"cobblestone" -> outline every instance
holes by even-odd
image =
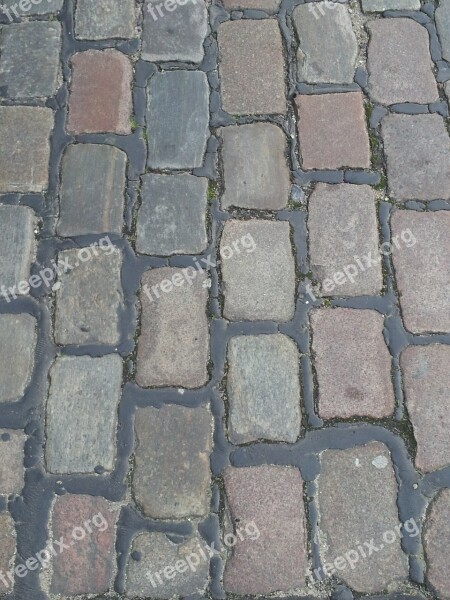
[[[115,0],[78,0],[75,13],[75,34],[77,38],[89,40],[99,40],[113,38],[131,38],[135,36],[135,27],[136,21],[135,2],[132,0],[122,0],[118,2]]]
[[[450,517],[450,490],[444,488],[433,501],[428,512],[424,537],[426,554],[428,564],[427,573],[427,580],[442,599],[446,599],[450,598],[449,588],[449,556],[446,550],[450,541],[450,536],[448,528],[448,524]]]
[[[362,7],[364,12],[381,12],[393,10],[420,10],[421,5],[420,0],[362,0]]]
[[[209,512],[210,496],[210,482],[209,459],[212,443],[212,415],[207,407],[189,408],[178,406],[164,406],[158,409],[151,407],[138,409],[135,418],[136,446],[135,455],[136,466],[133,482],[133,488],[136,499],[146,516],[159,519],[178,519],[204,516]]]
[[[225,189],[222,199],[222,207],[226,209],[232,206],[253,209],[261,209],[278,210],[286,207],[288,202],[290,190],[290,173],[286,162],[287,148],[286,139],[281,129],[273,124],[265,123],[257,123],[236,127],[228,127],[221,130],[221,135],[223,139],[223,154]]]
[[[441,42],[443,58],[448,61],[450,61],[450,0],[441,0],[436,10],[436,24],[439,37]]]
[[[278,11],[280,4],[280,0],[223,0],[223,4],[226,9],[231,11],[234,10],[261,10],[270,14],[275,13]]]
[[[45,15],[43,14],[58,13],[63,8],[64,0],[51,0],[51,2],[46,1],[39,4],[31,2],[30,4],[24,3],[22,4],[27,8],[22,8],[17,0],[2,0],[3,6],[10,9],[10,13],[12,17],[17,13],[18,17],[24,16]],[[15,6],[15,10],[11,8]]]
[[[27,282],[30,276],[30,268],[36,257],[36,247],[34,231],[37,224],[37,220],[32,209],[20,206],[0,206],[0,261],[1,283],[6,289],[2,288],[1,292],[4,297],[11,297],[29,294],[30,286]]]
[[[0,515],[0,571],[6,574],[12,568],[14,568],[14,559],[16,548],[16,536],[14,523],[9,513],[2,512]],[[6,578],[7,586],[0,578],[0,593],[2,595],[11,590],[12,585],[10,580]]]
[[[391,367],[390,355],[383,339],[383,317],[377,311],[337,308],[333,309],[316,309],[311,313],[312,337],[312,346],[319,387],[318,403],[320,416],[324,418],[349,418],[355,416],[369,416],[377,418],[387,417],[393,413],[395,401],[390,375]]]
[[[1,314],[0,319],[0,402],[9,402],[21,399],[30,381],[34,365],[34,354],[36,343],[36,320],[28,314]]]
[[[2,461],[0,465],[0,495],[4,495],[9,496],[13,494],[19,495],[22,491],[24,484],[24,448],[26,437],[22,431],[6,429],[0,429],[0,446],[2,453]]]
[[[301,416],[300,409],[299,354],[296,345],[289,337],[278,335],[240,336],[231,338],[228,348],[228,363],[229,367],[227,389],[230,406],[229,431],[230,440],[235,444],[251,442],[261,438],[274,441],[295,442],[300,433]]]
[[[450,248],[450,213],[443,211],[424,213],[397,210],[392,216],[391,223],[393,235],[398,235],[409,228],[418,241],[412,249],[394,249],[393,260],[397,285],[399,289],[403,321],[407,329],[415,333],[434,332],[450,332],[450,263],[448,259]]]

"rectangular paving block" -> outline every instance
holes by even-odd
[[[0,402],[9,402],[21,399],[30,382],[34,366],[34,356],[37,338],[36,329],[37,322],[30,314],[0,314]]]
[[[365,446],[359,446],[346,450],[326,450],[321,455],[318,485],[319,537],[321,541],[321,557],[323,571],[341,580],[356,592],[371,593],[393,590],[404,582],[408,576],[408,562],[401,549],[401,539],[398,531],[399,523],[397,505],[397,484],[388,448],[380,442],[372,442]]]
[[[41,15],[53,13],[58,13],[63,8],[64,0],[43,0],[38,3],[37,0],[20,2],[20,0],[2,0],[3,9],[9,20],[13,20],[14,17],[21,18],[29,16]]]
[[[72,79],[70,87],[69,110],[67,125],[68,132],[73,134],[92,133],[105,133],[109,132],[124,135],[131,134],[131,123],[130,119],[133,106],[131,88],[133,73],[130,59],[124,54],[114,49],[108,49],[100,51],[91,49],[74,55],[71,60],[72,72]]]
[[[399,236],[405,231],[409,238],[413,238],[417,241],[413,246],[396,248],[394,245],[393,259],[396,281],[400,296],[400,304],[402,311],[402,317],[406,328],[413,333],[427,333],[450,332],[450,211],[423,212],[396,210],[391,218],[392,235]]]
[[[140,296],[142,309],[141,322],[141,333],[138,341],[136,382],[143,387],[179,386],[187,388],[197,388],[206,384],[208,377],[207,367],[209,356],[209,330],[206,312],[208,297],[209,279],[204,271],[199,271],[191,267],[187,269],[166,267],[147,271],[142,278],[142,287]]]
[[[440,0],[439,4],[435,12],[436,25],[438,34],[442,49],[442,55],[445,60],[450,61],[450,0]]]
[[[293,318],[295,310],[295,263],[290,240],[290,230],[288,222],[261,220],[230,220],[225,223],[220,244],[220,251],[223,281],[223,291],[225,298],[224,317],[232,321],[247,320],[264,320],[287,321]],[[240,241],[252,240],[252,245],[245,249],[240,245]]]
[[[24,23],[16,23],[0,28],[0,87],[4,89],[6,97],[29,99],[37,97],[49,97],[55,95],[60,83],[61,24],[57,22],[32,21]]]
[[[209,407],[190,408],[172,405],[163,405],[160,409],[151,407],[137,409],[135,417],[135,469],[133,479],[133,491],[138,504],[146,516],[156,519],[183,519],[189,517],[203,517],[209,513],[211,476],[210,467],[210,455],[212,447],[212,434],[213,422]]]
[[[381,12],[395,10],[420,10],[421,4],[420,0],[362,0],[362,8],[365,13],[372,12]]]
[[[63,540],[68,547],[59,552],[55,543],[56,555],[52,558],[51,581],[49,590],[51,594],[62,594],[58,597],[70,597],[82,594],[103,594],[112,588],[116,567],[115,543],[116,529],[120,506],[103,498],[85,495],[66,494],[56,497],[53,507],[50,527],[53,540]]]
[[[281,1],[282,0],[223,0],[223,4],[226,9],[230,11],[237,10],[260,10],[270,14],[275,13],[278,11]]]
[[[3,512],[0,515],[0,572],[5,575],[5,580],[0,579],[0,595],[3,595],[13,590],[14,584],[14,579],[8,578],[6,574],[12,570],[15,566],[16,542],[16,535],[14,523],[9,513]]]
[[[13,299],[15,297],[29,294],[30,286],[28,281],[30,277],[30,268],[36,257],[35,229],[37,225],[37,220],[34,211],[30,208],[23,206],[17,206],[1,205],[0,210],[0,265],[1,281],[0,294],[5,298]]]
[[[0,495],[4,495],[8,496],[13,494],[20,495],[22,492],[24,484],[24,450],[26,438],[24,432],[20,430],[0,429],[0,448],[2,459],[0,466]]]
[[[318,403],[320,416],[325,419],[338,418],[346,419],[356,416],[370,416],[376,418],[382,418],[392,415],[395,405],[394,391],[391,381],[391,358],[383,336],[384,319],[381,314],[373,310],[362,310],[342,308],[316,309],[311,312],[312,340],[312,347],[318,383]]]
[[[435,498],[428,509],[424,535],[424,543],[427,569],[426,572],[426,578],[427,582],[442,600],[448,600],[450,597],[450,563],[448,549],[450,542],[450,531],[448,525],[450,521],[450,489],[442,489]]]
[[[439,114],[406,115],[402,114],[391,114],[383,119],[381,128],[387,162],[387,171],[389,191],[393,198],[399,200],[416,200],[427,201],[450,198],[450,138],[443,119]]]
[[[283,335],[252,335],[232,337],[228,345],[228,365],[227,394],[229,405],[229,437],[233,444],[245,443],[262,439],[276,441],[295,442],[299,436],[301,423],[299,370],[300,358],[298,349],[293,340]]]
[[[219,58],[219,69],[221,84],[222,108],[229,113],[238,115],[257,114],[284,114],[286,110],[285,87],[285,70],[282,40],[278,22],[274,19],[254,20],[246,19],[222,23],[218,30]]]
[[[221,200],[222,208],[228,208],[232,206],[241,208],[278,210],[287,207],[290,191],[290,174],[286,159],[288,152],[286,138],[280,127],[270,123],[256,123],[252,124],[222,128],[220,133],[223,140],[222,152],[225,190]]]
[[[450,442],[448,434],[450,427],[450,346],[441,344],[434,344],[425,346],[410,346],[401,353],[401,365],[403,373],[406,407],[414,429],[414,433],[417,443],[417,452],[415,462],[416,468],[423,472],[430,472],[448,466],[450,462]]]
[[[203,44],[207,34],[208,26],[207,8],[204,0],[175,0],[158,3],[153,0],[147,0],[144,5],[144,20],[141,59],[152,62],[177,61],[196,63],[200,63],[204,56]]]
[[[190,169],[202,166],[209,132],[209,87],[205,73],[198,71],[188,71],[178,70],[153,74],[148,85],[147,125],[148,131],[148,165],[150,169]]]
[[[121,393],[122,375],[122,361],[118,355],[109,355],[98,358],[87,356],[62,356],[57,358],[50,371],[50,387],[46,410],[46,468],[52,473],[93,473],[98,466],[107,471],[113,470],[116,454],[117,411]]]
[[[20,106],[0,106],[0,193],[13,192],[35,192],[39,193],[45,191],[48,185],[48,175],[50,151],[49,139],[53,128],[54,119],[52,110],[47,108]]]
[[[68,147],[63,156],[60,195],[60,212],[57,231],[60,236],[69,237],[78,235],[110,233],[122,234],[123,225],[124,198],[126,182],[126,169],[127,157],[124,152],[112,146],[100,144],[76,144]]]
[[[370,168],[370,148],[364,109],[362,92],[348,92],[341,93],[310,95],[298,95],[295,100],[298,112],[298,134],[303,168],[307,170],[314,169]]]
[[[187,174],[171,175],[147,174],[142,177],[141,199],[142,203],[138,213],[137,222],[137,234],[136,245],[137,251],[144,254],[166,256],[176,254],[201,254],[208,245],[206,223],[208,179]]]
[[[137,36],[136,27],[136,3],[132,0],[84,0],[77,0],[75,15],[75,37],[79,39],[96,40],[116,38],[128,39]]]
[[[257,539],[248,537],[238,538],[231,555],[226,564],[223,581],[225,590],[230,593],[242,595],[263,595],[278,591],[285,592],[304,587],[308,563],[303,496],[303,484],[299,470],[292,467],[264,465],[255,467],[237,468],[229,467],[225,472],[224,477],[226,497],[232,523],[245,525],[254,522],[260,534]]]
[[[380,294],[383,283],[379,246],[378,225],[374,190],[368,186],[347,184],[330,185],[318,183],[309,199],[309,213],[308,222],[311,269],[314,279],[320,281],[320,291],[323,296],[352,296]],[[368,267],[364,257],[370,255],[376,262]]]
[[[121,279],[122,255],[120,250],[111,246],[107,250],[97,250],[97,256],[91,248],[72,249],[59,252],[58,263],[61,271],[68,262],[72,269],[59,275],[56,294],[56,307],[54,333],[55,342],[60,345],[102,344],[117,345],[120,341],[119,321],[124,302]]]

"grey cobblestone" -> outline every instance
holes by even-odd
[[[421,6],[420,0],[362,0],[362,7],[365,12],[381,12],[393,10],[419,10]]]
[[[0,448],[2,452],[2,461],[0,465],[0,494],[8,496],[13,494],[20,495],[24,485],[24,449],[26,437],[22,431],[2,429],[0,429]]]
[[[436,10],[436,24],[439,37],[441,42],[443,58],[448,61],[450,61],[450,0],[441,0]]]
[[[2,573],[7,573],[10,569],[14,567],[14,559],[16,548],[16,534],[13,520],[9,514],[2,512],[0,515],[0,569]],[[7,585],[0,579],[0,594],[4,595],[12,586],[10,580],[5,578]]]
[[[36,321],[31,315],[25,314],[14,315],[10,314],[1,314],[0,319],[0,402],[7,402],[20,400],[30,382],[34,365],[34,354],[36,343]]]
[[[78,39],[97,40],[115,38],[130,38],[135,35],[136,17],[136,3],[132,0],[121,0],[118,2],[115,0],[77,0],[75,15],[75,34]]]
[[[35,229],[37,225],[37,219],[32,209],[20,206],[0,206],[0,261],[1,283],[4,287],[0,288],[2,295],[11,298],[15,296],[27,295],[31,289],[28,281],[30,274],[30,268],[36,257]]]

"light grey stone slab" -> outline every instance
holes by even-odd
[[[37,339],[35,318],[28,314],[1,314],[0,319],[0,402],[9,402],[21,399],[30,383],[34,365],[34,355]]]
[[[137,36],[136,27],[136,3],[132,0],[77,0],[75,15],[75,35],[78,39],[97,40],[113,38],[123,38],[128,39]]]
[[[421,6],[420,0],[362,0],[362,8],[365,13],[372,12],[381,12],[393,10],[419,10]]]
[[[8,19],[21,18],[29,16],[41,15],[59,12],[62,8],[65,0],[36,0],[28,2],[23,2],[21,8],[19,0],[3,0],[2,3],[4,8],[9,9],[9,13],[3,9],[8,18]]]
[[[5,206],[0,206],[0,272],[1,276],[0,283],[0,292],[4,297],[9,299],[29,293],[30,286],[28,282],[30,275],[30,268],[36,257],[35,229],[37,222],[34,211],[30,208],[23,206]]]
[[[436,24],[438,35],[441,43],[443,59],[450,61],[450,0],[440,0],[435,13]]]
[[[0,494],[8,496],[13,494],[20,495],[24,485],[24,449],[26,437],[23,431],[7,429],[0,429],[0,450],[2,458],[0,465]]]

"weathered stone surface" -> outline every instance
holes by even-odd
[[[118,344],[120,340],[119,323],[119,314],[123,307],[123,295],[121,279],[122,256],[121,251],[111,246],[108,251],[98,251],[97,257],[90,248],[82,249],[73,249],[60,252],[58,263],[63,269],[67,260],[73,269],[58,276],[58,282],[60,286],[56,293],[55,336],[56,343],[61,345],[72,344],[96,344],[100,343],[114,345]]]
[[[322,565],[327,564],[332,568],[327,572],[336,576],[357,592],[382,592],[390,586],[404,581],[408,576],[407,560],[401,549],[400,535],[396,529],[399,525],[397,506],[397,485],[388,448],[382,443],[374,442],[367,445],[345,450],[327,450],[321,454],[321,469],[318,481],[319,530],[322,543],[321,551]],[[352,567],[345,557],[352,548],[358,556]],[[371,540],[378,549],[369,556],[364,542]],[[366,558],[362,557],[357,550],[362,543]],[[386,532],[390,532],[389,539],[385,536]]]
[[[450,426],[450,397],[448,393],[450,386],[450,346],[438,344],[423,346],[411,346],[404,350],[401,356],[401,365],[403,372],[406,403],[409,416],[412,422],[417,443],[417,452],[415,462],[416,467],[423,472],[430,472],[444,467],[450,464],[450,445],[448,433]]]
[[[34,365],[34,353],[37,339],[36,330],[36,320],[29,314],[1,314],[0,319],[0,402],[8,402],[20,399],[24,394],[27,387],[30,382]]]
[[[420,0],[362,0],[362,7],[364,12],[383,12],[389,10],[420,10],[421,5]]]
[[[230,11],[235,10],[252,10],[252,9],[265,11],[270,14],[275,13],[278,11],[280,4],[280,0],[223,0],[223,4],[226,9]]]
[[[141,194],[142,204],[139,210],[137,221],[137,236],[136,245],[137,251],[145,254],[165,256],[175,254],[199,254],[204,251],[208,244],[208,240],[206,228],[206,216],[208,180],[187,174],[171,175],[148,174],[142,177],[142,189]]]
[[[161,519],[181,519],[191,516],[204,516],[209,512],[211,475],[209,461],[212,445],[212,416],[208,407],[189,408],[172,405],[163,405],[160,409],[151,407],[137,409],[135,420],[136,443],[133,488],[136,499],[146,516]]]
[[[14,569],[14,560],[16,548],[16,536],[14,523],[9,513],[0,513],[0,573],[5,574],[12,569]],[[6,585],[5,582],[0,579],[0,594],[2,595],[12,591],[13,585],[9,578],[5,577]]]
[[[445,60],[450,61],[450,0],[440,0],[439,5],[436,10],[435,15],[436,21],[436,25],[442,48],[442,55]]]
[[[0,28],[0,87],[5,88],[5,95],[9,98],[28,98],[53,96],[58,89],[61,42],[61,25],[57,22],[49,22],[34,21],[25,23],[16,23]]]
[[[110,355],[97,358],[86,356],[59,356],[50,371],[50,388],[46,412],[46,466],[51,473],[94,473],[97,466],[109,471],[113,470],[116,452],[117,409],[120,398],[122,378],[122,361],[118,355]]]
[[[32,16],[59,12],[63,6],[64,0],[42,0],[42,2],[38,4],[35,2],[26,3],[28,2],[21,3],[16,0],[3,0],[2,3],[4,8],[10,9],[9,13],[5,12],[9,19],[9,14],[14,18],[14,16],[21,18],[25,16]]]
[[[295,468],[269,465],[241,468],[228,468],[224,473],[226,495],[233,523],[244,525],[250,522],[254,522],[260,533],[258,539],[239,539],[234,547],[232,556],[227,562],[224,574],[224,587],[227,592],[238,594],[262,595],[277,591],[286,592],[294,588],[303,587],[308,566],[303,498],[303,484],[299,470]]]
[[[399,235],[408,229],[416,240],[414,247],[394,249],[393,258],[396,280],[400,295],[400,302],[405,328],[415,333],[436,332],[450,332],[450,260],[450,212],[446,211],[428,212],[398,211],[393,214],[391,221],[393,235]]]
[[[293,12],[293,21],[299,40],[299,47],[297,55],[299,80],[311,83],[353,83],[358,47],[347,6],[336,3],[332,4],[328,2],[315,2],[312,9],[312,4],[303,4],[296,7]]]
[[[67,126],[68,131],[74,134],[111,132],[125,135],[131,133],[131,127],[130,118],[132,110],[132,103],[131,86],[133,74],[130,59],[125,55],[114,49],[108,49],[100,51],[91,49],[74,55],[71,60],[72,66],[72,78],[69,101],[69,112]]]
[[[445,82],[444,86],[445,94],[446,94],[449,105],[450,105],[450,80],[446,82]]]
[[[203,45],[207,32],[207,10],[204,0],[188,1],[166,1],[164,5],[154,1],[146,1],[144,8],[144,26],[141,58],[152,62],[175,61],[198,63],[202,61],[204,54]],[[168,10],[167,6],[172,6]]]
[[[231,127],[221,129],[223,144],[222,152],[224,169],[225,189],[221,202],[224,209],[233,206],[245,208],[278,210],[286,207],[288,202],[290,190],[290,175],[286,160],[288,150],[285,136],[282,130],[275,125],[267,123],[257,123]]]
[[[394,412],[395,401],[391,378],[391,359],[383,337],[383,316],[376,311],[341,308],[313,310],[311,314],[312,336],[312,343],[318,380],[319,394],[319,413],[322,418],[349,418],[353,416],[369,416],[377,418],[387,417]]]
[[[378,225],[375,202],[375,195],[373,189],[366,185],[356,185],[348,184],[330,185],[318,183],[309,200],[309,212],[308,225],[312,276],[321,283],[321,295],[326,296],[351,296],[380,294],[383,282],[380,260],[376,266],[361,270],[355,260],[371,253],[374,258],[379,256],[379,244]]]
[[[220,25],[218,32],[218,38],[220,59],[219,66],[221,82],[222,105],[224,110],[235,115],[255,114],[286,113],[284,62],[282,42],[278,21],[272,19],[256,20],[248,20],[229,21]]]
[[[5,206],[0,206],[0,263],[1,283],[0,294],[6,298],[13,298],[19,295],[28,295],[30,287],[28,281],[30,274],[30,268],[35,259],[36,251],[35,233],[34,232],[37,222],[34,211],[30,208],[23,206]]]
[[[391,114],[384,118],[382,122],[382,132],[385,153],[387,157],[387,169],[389,189],[394,198],[400,200],[408,200],[413,199],[425,201],[450,198],[450,139],[442,117],[436,114],[424,115],[413,115]]]
[[[275,335],[240,336],[231,338],[228,347],[228,373],[227,390],[230,407],[229,426],[229,436],[231,441],[236,444],[254,441],[261,438],[266,440],[295,442],[299,436],[301,423],[299,370],[300,358],[297,347],[291,338],[276,333]]]
[[[295,264],[290,241],[289,223],[255,219],[246,221],[236,220],[227,221],[224,227],[220,245],[225,302],[224,317],[231,320],[264,320],[287,321],[293,318],[295,309]],[[233,242],[238,243],[244,239],[252,241],[252,247],[239,251],[234,249]]]
[[[299,116],[298,130],[303,169],[338,169],[343,167],[358,168],[370,168],[370,149],[363,104],[363,98],[360,92],[312,95],[302,95],[295,97]]]
[[[62,496],[57,496],[54,505],[51,527],[54,541],[62,539],[70,547],[59,553],[52,559],[52,577],[50,589],[51,594],[60,594],[64,596],[73,596],[81,594],[101,594],[108,591],[112,587],[115,568],[115,547],[116,527],[120,506],[110,502],[101,497],[67,494]],[[83,525],[88,521],[92,533]],[[76,539],[81,537],[81,528],[85,533],[84,539]]]
[[[100,144],[76,144],[68,147],[64,155],[62,163],[62,178],[60,194],[60,214],[57,231],[60,236],[72,236],[88,234],[114,233],[121,234],[123,226],[123,219],[126,167],[127,157],[124,152],[112,146]]]
[[[127,597],[134,598],[150,597],[157,599],[169,599],[175,597],[183,597],[201,594],[205,591],[208,582],[209,570],[209,551],[204,540],[197,534],[178,544],[173,543],[164,533],[153,532],[149,533],[141,533],[134,538],[132,545],[132,554],[128,561],[126,591]],[[140,561],[133,560],[133,553],[139,553]],[[188,556],[191,562],[186,562]],[[194,563],[194,569],[189,565]]]
[[[369,80],[368,87],[371,98],[377,102],[388,105],[403,102],[430,103],[438,100],[439,96],[435,79],[432,70],[432,65],[429,46],[429,35],[427,29],[413,20],[408,18],[374,20],[369,23],[370,40],[368,50],[368,62]]]
[[[425,552],[428,566],[426,576],[429,583],[439,595],[439,597],[446,600],[450,598],[450,562],[448,549],[450,542],[450,532],[448,526],[450,519],[450,489],[443,489],[432,502],[428,512],[424,536]]]
[[[134,0],[102,0],[77,0],[75,15],[75,36],[80,39],[96,40],[114,38],[131,38],[136,35],[135,27],[136,23],[136,13]]]
[[[26,437],[22,431],[7,429],[0,429],[0,447],[2,459],[0,466],[0,494],[8,496],[12,494],[21,494],[24,484],[24,448]]]
[[[203,386],[208,380],[207,366],[209,355],[209,331],[206,311],[209,279],[204,271],[200,272],[193,268],[183,269],[169,267],[150,270],[142,276],[141,304],[142,308],[141,327],[141,334],[138,341],[136,382],[143,387],[160,386],[181,386],[187,388],[197,388]]]
[[[0,192],[43,192],[47,187],[50,150],[49,139],[53,126],[53,113],[51,109],[34,107],[18,106],[0,106]]]
[[[179,71],[156,73],[150,80],[148,88],[148,106],[147,113],[148,135],[148,166],[152,169],[189,169],[202,166],[207,141],[209,134],[209,88],[205,73],[198,71]]]

